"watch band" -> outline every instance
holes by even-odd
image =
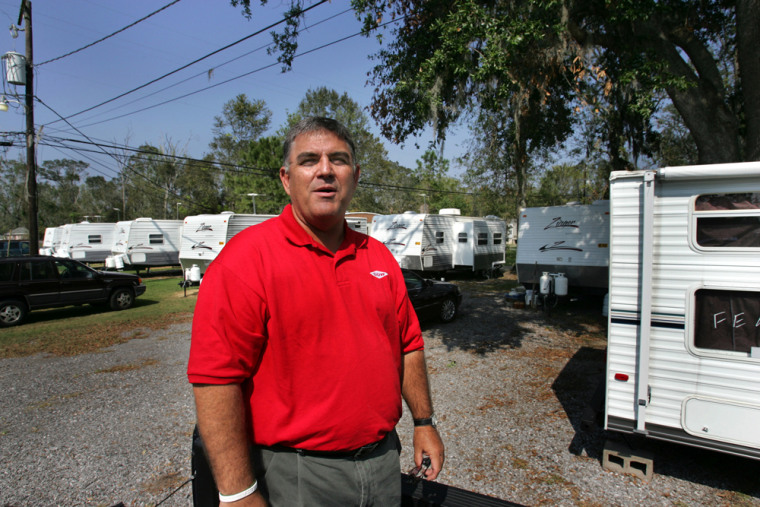
[[[435,414],[432,414],[431,417],[427,418],[413,419],[413,422],[415,427],[422,426],[431,426],[436,427],[437,423],[436,417]]]

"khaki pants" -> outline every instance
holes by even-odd
[[[356,458],[340,458],[304,455],[290,451],[257,448],[252,452],[258,482],[262,492],[268,499],[272,507],[312,507],[316,506],[365,507],[397,507],[401,505],[401,482],[399,458],[400,444],[397,433],[393,431],[372,453]]]

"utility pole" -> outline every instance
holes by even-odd
[[[38,212],[36,170],[34,114],[33,59],[32,14],[32,8],[30,0],[22,0],[19,14],[18,25],[24,24],[26,61],[25,108],[26,122],[27,166],[27,189],[29,242],[30,252],[34,256],[39,252],[38,233]]]

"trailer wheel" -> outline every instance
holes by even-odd
[[[12,299],[0,302],[0,327],[8,327],[18,325],[23,321],[28,311],[25,304],[19,300]]]
[[[127,288],[118,288],[113,291],[109,300],[109,303],[112,310],[122,310],[130,308],[134,302],[134,296],[131,290]]]
[[[450,298],[446,298],[441,304],[439,313],[439,317],[442,322],[447,323],[452,321],[456,317],[457,311],[457,306],[455,301]]]

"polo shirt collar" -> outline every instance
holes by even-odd
[[[311,247],[329,254],[334,255],[330,251],[317,243],[304,229],[297,221],[294,217],[291,204],[287,204],[280,215],[286,239],[293,244],[297,246]],[[341,257],[353,255],[357,249],[365,245],[367,238],[348,227],[344,218],[343,226],[345,233],[343,242],[336,253],[334,257]]]

